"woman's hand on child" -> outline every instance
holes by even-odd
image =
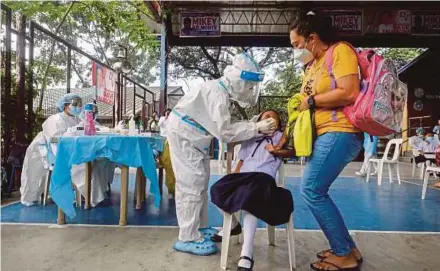
[[[265,145],[267,146],[265,147],[267,151],[269,151],[271,153],[275,152],[275,150],[276,150],[274,145],[270,144],[267,144],[269,145]]]

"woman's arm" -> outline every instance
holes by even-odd
[[[331,91],[321,94],[314,96],[316,107],[329,108],[333,108],[353,104],[356,100],[360,92],[360,85],[359,78],[357,74],[353,74],[342,77],[336,80],[337,84],[337,88]]]
[[[290,149],[284,148],[283,149],[275,148],[272,144],[268,144],[266,147],[266,148],[269,152],[277,157],[286,158],[290,158],[294,156],[295,155],[295,151],[294,149]]]
[[[325,93],[314,95],[315,104],[315,108],[335,108],[352,104],[355,102],[360,92],[360,84],[359,79],[357,74],[351,74],[353,75],[348,75],[336,80],[337,84],[337,88],[331,91]],[[300,110],[303,111],[309,109],[308,101],[309,97],[307,97],[301,102]]]
[[[240,160],[237,165],[235,169],[234,173],[240,173],[240,170],[243,164],[243,160]]]
[[[341,43],[334,48],[333,55],[333,61],[332,70],[336,84],[336,88],[323,93],[319,93],[314,96],[315,104],[315,108],[326,108],[330,109],[344,106],[352,104],[355,102],[360,92],[360,84],[358,72],[358,59],[356,54],[351,47],[346,44]],[[302,101],[301,110],[304,110],[309,108],[307,101],[308,97]],[[328,69],[325,65],[322,69]]]
[[[283,148],[286,144],[287,142],[288,144],[288,136],[286,131],[288,130],[284,130],[284,131],[281,138],[280,143],[277,145],[273,145],[274,149],[279,150]]]

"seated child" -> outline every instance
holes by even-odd
[[[283,160],[279,157],[292,157],[294,153],[293,149],[275,149],[273,145],[279,145],[282,135],[280,128],[280,118],[277,112],[273,111],[266,111],[261,115],[259,120],[268,118],[272,118],[276,120],[277,130],[272,136],[267,136],[256,138],[243,142],[238,157],[239,161],[236,168],[235,173],[227,175],[214,184],[211,188],[211,200],[217,207],[223,211],[231,214],[243,209],[243,228],[244,240],[240,258],[237,270],[252,270],[253,264],[253,246],[254,238],[257,227],[258,218],[273,226],[284,224],[289,221],[293,208],[293,199],[290,191],[277,186],[275,179],[277,172]],[[242,229],[238,222],[233,215],[232,235],[240,234]],[[220,232],[212,237],[212,241],[217,242],[221,242],[222,238]]]

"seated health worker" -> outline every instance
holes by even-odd
[[[81,97],[75,94],[65,94],[57,103],[57,108],[60,113],[54,114],[44,121],[42,126],[43,130],[37,135],[27,149],[23,165],[23,169],[21,177],[21,202],[23,205],[30,206],[38,202],[44,190],[44,182],[47,171],[44,166],[43,155],[41,149],[56,156],[57,150],[56,144],[50,144],[51,138],[64,135],[70,127],[74,127],[80,124],[81,120],[80,116],[82,112],[82,101]],[[108,160],[97,160],[92,163],[93,170],[92,173],[91,206],[95,206],[105,199],[108,187],[108,183],[113,179],[114,168]],[[72,176],[72,181],[80,192],[85,196],[85,164],[80,165],[74,165],[71,172]]]
[[[239,161],[235,170],[235,173],[227,175],[214,184],[211,188],[211,200],[222,212],[233,213],[243,209],[243,229],[237,220],[232,215],[233,221],[231,235],[238,235],[243,230],[244,240],[238,265],[238,270],[252,270],[254,262],[253,255],[253,247],[255,234],[257,227],[257,221],[260,219],[273,226],[284,224],[288,222],[293,209],[293,199],[290,191],[277,186],[275,179],[277,171],[281,165],[282,161],[281,157],[294,157],[294,149],[274,149],[274,145],[278,145],[282,137],[282,133],[279,128],[280,126],[280,118],[277,112],[273,111],[266,111],[261,116],[261,120],[271,118],[275,119],[277,129],[273,135],[267,135],[263,137],[255,138],[242,142],[238,157]],[[222,231],[221,231],[210,239],[215,242],[222,242]]]

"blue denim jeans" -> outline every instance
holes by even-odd
[[[309,207],[324,233],[329,242],[334,254],[338,256],[344,256],[350,253],[351,249],[355,248],[356,246],[350,235],[341,215],[338,209],[330,197],[328,193],[329,188],[347,164],[354,160],[359,153],[362,147],[362,135],[357,133],[330,132],[319,136],[315,141],[312,155],[305,169],[301,186],[301,194],[306,203]]]

